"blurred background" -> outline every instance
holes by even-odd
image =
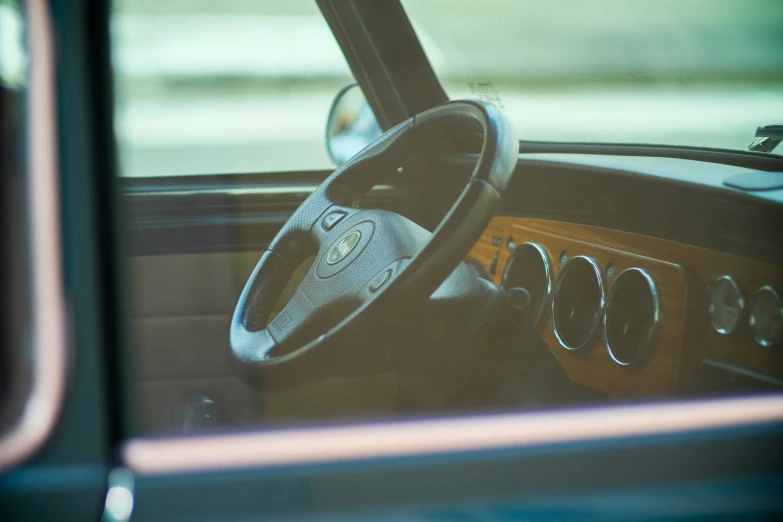
[[[521,139],[538,140],[672,144],[745,149],[759,125],[783,122],[783,0],[500,0],[403,0],[403,4],[447,93],[453,98],[473,96],[497,102],[515,122]],[[116,124],[122,175],[145,176],[317,169],[332,167],[323,142],[328,109],[339,88],[352,81],[350,70],[313,0],[115,0],[112,31],[116,95]]]

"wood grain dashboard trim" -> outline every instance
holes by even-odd
[[[625,269],[635,267],[648,271],[658,288],[661,316],[661,326],[656,344],[646,362],[635,367],[622,367],[611,361],[602,329],[596,335],[592,346],[578,353],[569,352],[560,346],[554,334],[551,313],[540,327],[540,331],[572,380],[601,390],[618,399],[664,397],[699,389],[699,362],[707,357],[778,379],[783,376],[783,351],[761,347],[754,342],[745,317],[739,330],[731,336],[720,335],[712,328],[708,313],[707,295],[712,281],[723,274],[731,274],[746,290],[747,299],[758,288],[765,285],[783,288],[783,267],[709,249],[647,236],[586,225],[530,218],[496,217],[469,254],[489,269],[497,254],[497,268],[491,275],[494,282],[500,285],[503,272],[514,245],[529,242],[539,243],[548,253],[555,280],[562,268],[561,256],[587,255],[596,260],[604,272],[604,291],[608,294],[615,279]],[[607,270],[611,263],[613,275],[608,277]]]

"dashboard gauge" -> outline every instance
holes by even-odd
[[[652,277],[644,270],[637,268],[631,268],[622,272],[614,283],[607,299],[604,321],[604,328],[608,352],[611,358],[617,363],[623,366],[629,366],[642,360],[651,349],[655,341],[660,321],[660,311],[657,291]]]
[[[709,313],[712,324],[714,328],[719,334],[726,335],[731,334],[735,332],[741,321],[745,306],[745,300],[739,287],[735,280],[728,275],[724,275],[715,280],[709,295]]]
[[[530,294],[530,300],[526,310],[526,317],[536,326],[540,326],[546,317],[552,286],[552,279],[549,258],[544,248],[535,243],[523,243],[514,250],[505,267],[501,285],[506,292],[518,287],[524,288]]]
[[[753,298],[750,307],[750,325],[755,339],[761,346],[770,347],[779,344],[783,336],[783,303],[775,290],[772,287],[766,286],[758,290]]]
[[[591,258],[583,256],[576,256],[569,260],[562,269],[555,285],[552,309],[553,313],[554,332],[561,345],[568,350],[578,350],[587,346],[599,324],[604,305],[604,294],[600,268],[596,261]]]

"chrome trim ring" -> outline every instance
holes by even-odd
[[[48,2],[26,0],[24,7],[28,27],[27,38],[29,53],[29,78],[26,111],[29,116],[27,158],[28,177],[27,188],[27,224],[29,232],[30,268],[30,336],[31,380],[29,396],[21,414],[8,431],[0,435],[0,471],[26,460],[45,443],[54,427],[62,406],[65,389],[67,363],[66,344],[65,296],[63,285],[60,224],[60,197],[57,154],[54,39]]]
[[[590,344],[601,321],[601,317],[605,308],[605,294],[602,273],[600,266],[593,258],[582,255],[578,255],[568,260],[559,274],[554,287],[552,301],[552,318],[554,334],[560,345],[564,348],[570,351],[577,351],[582,349]],[[577,259],[588,262],[595,274],[600,292],[600,298],[599,309],[594,320],[586,339],[581,345],[575,346],[570,346],[564,341],[558,328],[557,321],[556,307],[558,296],[564,277],[573,266]]]
[[[722,335],[731,335],[736,331],[742,320],[741,315],[734,327],[730,329],[726,329],[718,326],[715,321],[713,313],[713,297],[718,286],[723,282],[728,282],[737,294],[740,313],[744,315],[745,309],[745,298],[739,286],[734,278],[728,275],[723,275],[714,280],[709,296],[708,311],[711,323],[716,332]]]
[[[537,251],[544,265],[546,281],[546,294],[540,311],[538,316],[533,322],[534,326],[539,327],[544,323],[549,311],[553,285],[552,276],[551,265],[548,254],[544,248],[537,243],[531,242],[524,242],[516,247],[506,263],[504,269],[501,281],[501,288],[508,292],[507,283],[509,270],[521,251],[525,248],[531,247]]]
[[[651,276],[644,269],[633,267],[625,270],[618,276],[613,284],[608,296],[603,316],[603,327],[607,350],[610,357],[614,362],[621,366],[628,367],[636,364],[643,360],[649,353],[657,338],[660,327],[661,318],[659,301],[657,288]],[[608,318],[610,309],[614,298],[618,290],[623,277],[630,273],[638,273],[643,276],[650,290],[653,300],[653,323],[648,334],[649,342],[634,360],[622,360],[614,351],[611,346],[608,328]]]
[[[750,316],[749,321],[751,329],[753,333],[754,339],[758,344],[766,348],[772,347],[780,343],[783,339],[783,335],[776,339],[771,341],[766,339],[760,339],[756,330],[756,318],[753,312],[754,305],[759,297],[762,293],[771,293],[777,301],[782,316],[783,314],[783,303],[781,300],[780,296],[774,288],[768,285],[758,288],[750,304]]]

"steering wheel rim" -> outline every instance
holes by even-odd
[[[388,309],[415,310],[454,272],[464,289],[472,284],[464,271],[456,270],[490,221],[515,168],[519,143],[513,126],[497,106],[478,100],[456,100],[416,115],[387,131],[327,178],[293,214],[258,261],[237,302],[232,319],[229,338],[229,361],[234,371],[246,383],[256,388],[273,389],[295,387],[327,376],[367,374],[387,367],[392,356],[388,349],[358,350],[354,347],[385,336],[396,323],[383,312]],[[482,132],[482,150],[469,182],[439,225],[431,234],[400,215],[384,211],[357,210],[354,206],[357,196],[366,193],[387,173],[402,163],[397,158],[411,158],[429,147],[462,134]],[[278,315],[268,321],[272,309],[295,268],[314,253],[318,256],[294,297]],[[325,229],[324,220],[335,213],[342,216],[336,226]],[[314,336],[311,330],[319,321],[329,327],[325,332]]]

